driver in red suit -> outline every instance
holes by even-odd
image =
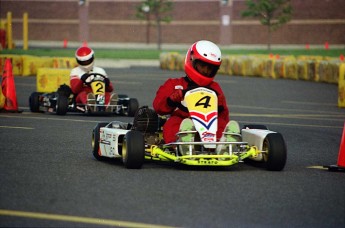
[[[105,101],[106,104],[109,104],[111,93],[114,89],[112,84],[107,75],[104,69],[99,67],[94,66],[94,52],[91,48],[83,46],[77,49],[75,53],[75,56],[79,66],[71,70],[70,77],[70,84],[72,92],[76,95],[76,103],[86,104],[87,102],[88,96],[92,96],[92,90],[88,83],[93,79],[89,75],[89,73],[97,73],[106,76],[105,81],[104,80],[106,86]]]
[[[165,143],[175,142],[177,139],[176,134],[179,130],[180,125],[184,118],[190,118],[187,108],[182,104],[184,93],[189,90],[198,87],[206,87],[216,92],[218,99],[218,122],[217,139],[221,138],[225,127],[229,121],[229,111],[224,94],[220,86],[214,79],[221,64],[221,52],[217,45],[209,41],[203,40],[195,43],[191,46],[187,52],[184,66],[185,70],[186,76],[179,78],[170,78],[158,89],[156,96],[153,102],[153,109],[160,115],[171,115],[163,126],[163,136]]]

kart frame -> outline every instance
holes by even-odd
[[[285,165],[287,156],[287,152],[285,142],[281,134],[268,130],[264,125],[246,125],[242,128],[241,133],[236,136],[241,135],[242,141],[234,142],[175,142],[167,144],[151,143],[151,139],[155,137],[155,142],[161,141],[162,137],[160,131],[149,133],[133,130],[132,124],[118,121],[114,121],[109,123],[106,122],[98,123],[93,130],[92,137],[93,156],[98,160],[103,160],[104,157],[113,158],[121,158],[126,168],[135,169],[140,169],[146,161],[157,161],[178,163],[189,166],[231,166],[249,160],[260,163],[268,170],[273,171],[282,171]],[[216,154],[215,152],[204,147],[206,144],[215,146],[220,145],[224,145],[228,146],[228,154]],[[183,156],[178,149],[180,145],[189,145],[189,151]],[[201,146],[202,150],[198,151],[192,151],[192,146]],[[180,132],[184,134],[189,132]]]

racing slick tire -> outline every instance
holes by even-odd
[[[30,96],[29,99],[29,104],[31,113],[32,112],[38,112],[40,111],[39,108],[40,107],[39,98],[41,94],[42,93],[37,92],[33,92]]]
[[[263,151],[267,151],[267,153],[265,153],[263,157],[265,164],[267,170],[274,171],[281,171],[284,167],[286,163],[287,157],[287,150],[285,142],[281,134],[279,133],[272,133],[267,135],[263,142]]]
[[[123,140],[122,153],[122,160],[126,168],[131,169],[140,169],[142,166],[144,162],[145,158],[145,146],[144,137],[142,133],[138,131],[128,131],[125,136]]]
[[[100,133],[100,129],[101,127],[105,127],[108,123],[109,122],[100,122],[94,127],[92,135],[92,152],[94,157],[99,161],[104,160],[104,157],[100,156],[99,151],[99,145]]]
[[[59,95],[57,98],[56,105],[56,114],[59,115],[65,115],[67,113],[68,107],[68,99],[67,97],[62,95],[63,96]]]
[[[128,106],[127,115],[131,117],[135,116],[135,114],[139,107],[139,103],[137,99],[133,98],[130,98],[129,103],[128,101]]]

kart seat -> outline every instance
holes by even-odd
[[[139,108],[135,114],[134,120],[133,123],[132,130],[136,130],[145,133],[152,133],[157,132],[159,126],[159,122],[157,113],[153,110],[149,108],[147,107],[149,106],[143,106]]]
[[[57,91],[57,93],[61,96],[69,97],[72,93],[72,92],[71,88],[67,85],[66,84],[62,84],[62,86],[61,84]]]

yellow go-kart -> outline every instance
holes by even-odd
[[[141,168],[146,160],[150,160],[179,163],[190,166],[230,166],[241,163],[246,160],[248,160],[260,163],[268,170],[277,171],[283,170],[286,163],[287,153],[285,142],[281,134],[269,130],[263,125],[246,125],[242,128],[240,133],[229,133],[237,141],[217,141],[216,136],[218,111],[217,113],[217,96],[215,92],[207,88],[200,87],[186,92],[184,99],[184,105],[187,107],[195,127],[195,131],[181,132],[178,133],[178,138],[186,134],[195,134],[194,140],[189,142],[178,140],[172,143],[164,144],[162,137],[162,128],[164,124],[164,118],[159,116],[151,109],[146,106],[139,108],[135,116],[133,124],[116,121],[98,123],[93,130],[92,137],[92,148],[94,157],[98,160],[103,160],[104,157],[122,159],[126,168]],[[187,151],[182,151],[182,148],[188,148]]]

